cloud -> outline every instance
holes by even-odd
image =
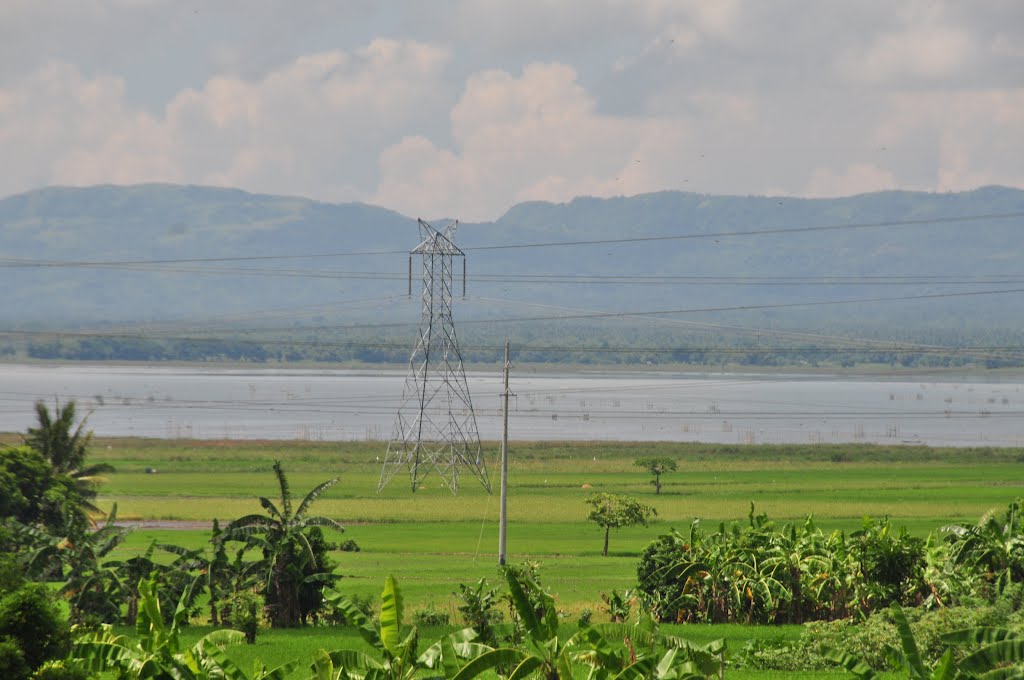
[[[81,185],[102,182],[182,181],[237,186],[251,190],[306,195],[339,200],[363,197],[375,184],[375,165],[380,149],[397,140],[426,112],[445,111],[441,74],[451,56],[445,48],[422,43],[377,39],[354,51],[329,51],[301,57],[252,81],[232,76],[211,77],[201,88],[180,90],[157,115],[127,104],[125,80],[109,75],[87,77],[71,64],[51,62],[0,91],[0,142],[8,162],[20,167],[18,178],[0,179],[0,192],[12,192],[50,183]]]
[[[877,144],[903,155],[922,155],[925,149],[934,158],[928,167],[917,173],[915,180],[924,188],[941,191],[964,190],[987,184],[1001,184],[1024,187],[1024,172],[1020,168],[1019,160],[1024,139],[1024,88],[1011,89],[973,89],[969,90],[902,92],[886,96],[884,108],[875,125],[874,138]]]
[[[231,1],[199,8],[160,0],[98,0],[93,3],[15,0],[0,4],[0,153],[9,171],[0,177],[0,196],[52,183],[172,181],[215,184],[336,201],[373,201],[427,218],[447,215],[470,219],[496,217],[519,199],[568,200],[579,194],[610,196],[668,189],[747,194],[775,191],[829,195],[881,188],[963,189],[987,182],[1022,186],[1024,51],[1024,12],[1020,3],[984,0],[968,5],[942,0],[831,3],[677,0],[444,0],[434,4],[313,1],[296,8],[276,0]]]
[[[29,76],[0,91],[0,148],[4,149],[7,163],[19,169],[19,173],[0,188],[12,191],[47,184],[89,184],[103,182],[131,182],[143,177],[179,182],[184,177],[168,165],[165,125],[146,113],[129,109],[124,103],[125,81],[112,75],[87,79],[74,66],[55,62],[44,66]]]
[[[683,120],[626,118],[597,113],[593,98],[579,85],[575,71],[569,65],[548,63],[527,65],[519,76],[496,70],[479,73],[469,79],[465,91],[451,112],[453,149],[440,148],[424,137],[410,137],[384,151],[381,158],[381,180],[374,201],[414,214],[443,214],[468,219],[491,219],[516,200],[567,200],[579,194],[604,196],[643,192],[664,187],[664,171],[675,163],[673,156],[686,142],[689,133]]]
[[[964,29],[948,26],[924,26],[880,34],[865,48],[850,52],[839,59],[838,73],[851,80],[874,83],[880,83],[909,80],[937,81],[964,73],[972,64],[977,47],[971,35]]]

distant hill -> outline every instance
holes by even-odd
[[[516,205],[496,222],[460,225],[456,243],[467,249],[468,300],[456,304],[456,320],[578,316],[559,307],[606,312],[743,308],[678,314],[674,318],[701,322],[894,337],[986,337],[1020,331],[1024,317],[1024,293],[963,294],[1024,288],[1024,218],[990,219],[984,216],[1024,213],[1024,191],[994,186],[960,193],[883,192],[830,200],[727,196],[666,192],[612,199],[579,198],[564,204],[533,202]],[[40,189],[0,200],[0,322],[6,327],[95,328],[128,323],[169,321],[180,332],[218,320],[244,330],[267,326],[299,328],[418,320],[419,304],[406,299],[407,252],[419,242],[415,219],[364,204],[329,204],[295,197],[256,195],[238,190],[174,185]],[[596,328],[642,344],[651,338],[624,326],[649,327],[650,321],[577,319],[466,326],[465,337],[510,334],[530,338],[579,336],[592,338]],[[544,244],[566,241],[598,241],[587,245],[489,249],[497,245]],[[264,259],[270,256],[313,254],[331,257]],[[854,299],[875,299],[858,304],[817,304]],[[384,329],[362,331],[367,336],[398,334]],[[352,301],[388,297],[386,301],[360,305]],[[877,298],[912,297],[901,302]]]

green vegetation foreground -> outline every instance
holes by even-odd
[[[27,437],[13,438],[3,460],[19,469],[0,480],[13,490],[3,497],[9,503],[25,469],[35,469],[46,493],[25,495],[14,510],[20,519],[58,536],[61,530],[75,532],[75,541],[54,541],[40,556],[89,552],[88,563],[117,570],[131,602],[142,595],[142,580],[162,562],[193,570],[229,556],[209,552],[216,519],[228,523],[224,541],[246,540],[264,555],[258,570],[274,575],[273,529],[285,538],[315,499],[315,524],[328,529],[298,540],[317,540],[308,549],[284,539],[284,554],[316,554],[315,570],[295,573],[296,583],[323,584],[341,577],[334,587],[352,602],[365,605],[385,575],[394,574],[409,587],[404,598],[419,620],[432,623],[457,622],[468,599],[467,584],[479,583],[478,596],[489,595],[479,578],[498,579],[493,552],[497,509],[494,498],[468,484],[457,498],[429,480],[415,495],[397,483],[379,495],[373,492],[379,471],[380,443],[226,442],[99,440],[92,443],[88,462],[107,471],[105,479],[80,473],[82,460],[66,466],[31,428]],[[544,586],[564,620],[621,620],[628,612],[640,554],[657,536],[688,527],[699,516],[706,526],[748,518],[752,529],[777,543],[767,524],[754,524],[751,502],[781,525],[814,516],[818,527],[851,531],[865,526],[865,517],[888,517],[893,526],[909,526],[907,537],[921,537],[946,525],[979,526],[977,537],[999,544],[998,528],[1012,527],[1004,547],[1019,566],[1017,510],[1021,450],[859,446],[774,447],[655,444],[542,443],[514,445],[510,497],[510,554],[513,562],[543,564]],[[998,583],[985,580],[990,570],[972,545],[964,561],[982,581],[960,596],[977,604],[998,599],[1017,612],[1012,588],[1024,575],[1003,567],[1006,576]],[[606,523],[587,511],[597,498],[630,499],[646,509],[642,521]],[[82,534],[81,513],[98,509],[111,515],[99,531]],[[82,591],[70,561],[65,568],[53,562],[55,580],[65,580],[68,595]],[[293,514],[284,467],[297,488],[314,488]],[[754,536],[720,528],[721,545],[731,550],[732,537]],[[670,460],[651,484],[650,458]],[[158,526],[126,532],[123,523],[158,522]],[[169,597],[193,586],[183,583],[160,592]],[[60,430],[60,408],[50,426],[39,413],[41,426]],[[232,601],[235,626],[246,602]],[[753,608],[755,588],[737,595]],[[886,606],[880,600],[860,612],[863,617]],[[694,561],[693,572],[705,579],[710,570]],[[1006,521],[991,522],[992,511],[1007,512]],[[790,620],[804,616],[804,609],[790,606]],[[281,586],[263,592],[268,605]],[[111,611],[105,622],[119,620],[124,613]],[[694,541],[679,539],[684,554]],[[348,527],[342,544],[339,523]],[[906,591],[911,600],[927,594]],[[71,447],[81,428],[63,446]]]
[[[547,584],[565,610],[599,609],[600,593],[635,586],[637,559],[650,542],[674,528],[684,532],[697,516],[710,528],[720,522],[745,521],[752,502],[775,522],[801,522],[810,514],[821,529],[859,530],[865,517],[884,518],[920,537],[946,524],[973,524],[983,513],[1001,510],[1021,492],[1022,449],[937,449],[924,447],[856,445],[768,446],[645,443],[531,442],[511,446],[509,506],[509,561],[540,560]],[[466,483],[455,498],[432,476],[415,495],[398,478],[379,495],[376,489],[385,442],[271,442],[95,439],[89,461],[115,466],[117,472],[107,473],[96,503],[105,511],[117,504],[119,522],[142,523],[112,555],[123,559],[142,552],[154,540],[199,548],[208,545],[210,523],[262,512],[258,496],[275,496],[273,463],[280,458],[293,488],[305,491],[336,475],[340,481],[318,497],[315,512],[346,526],[346,534],[326,533],[331,542],[353,541],[359,552],[332,552],[343,590],[362,596],[377,595],[382,576],[392,572],[401,582],[411,609],[434,607],[454,613],[458,584],[495,577],[498,503],[478,486]],[[602,557],[604,529],[589,520],[586,499],[599,492],[628,494],[658,510],[651,524],[611,530],[608,558]],[[651,484],[651,474],[636,461],[651,456],[672,458],[678,468],[661,476],[660,494]]]

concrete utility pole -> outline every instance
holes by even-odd
[[[501,453],[500,500],[499,529],[499,565],[506,565],[507,497],[508,455],[508,421],[510,392],[509,387],[510,360],[509,355],[509,342],[506,340],[504,356],[503,425],[503,433]]]
[[[423,261],[421,317],[418,340],[410,358],[409,368],[392,437],[389,443],[378,486],[378,494],[401,468],[408,468],[412,491],[417,491],[424,477],[432,470],[436,470],[453,494],[457,493],[460,473],[463,468],[469,469],[490,494],[491,490],[487,475],[477,425],[452,316],[452,286],[453,258],[466,256],[453,242],[457,221],[450,224],[441,232],[419,219],[422,242],[409,255],[421,255]]]

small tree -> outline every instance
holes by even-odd
[[[656,495],[660,494],[661,485],[660,478],[662,474],[676,471],[677,467],[676,459],[668,457],[644,457],[636,460],[635,465],[645,468],[655,477],[650,483],[655,486],[656,491]]]
[[[603,555],[608,556],[609,534],[611,528],[619,528],[640,524],[646,526],[649,519],[657,514],[656,509],[629,496],[604,493],[593,494],[585,501],[593,508],[588,516],[588,520],[596,523],[605,530]]]

